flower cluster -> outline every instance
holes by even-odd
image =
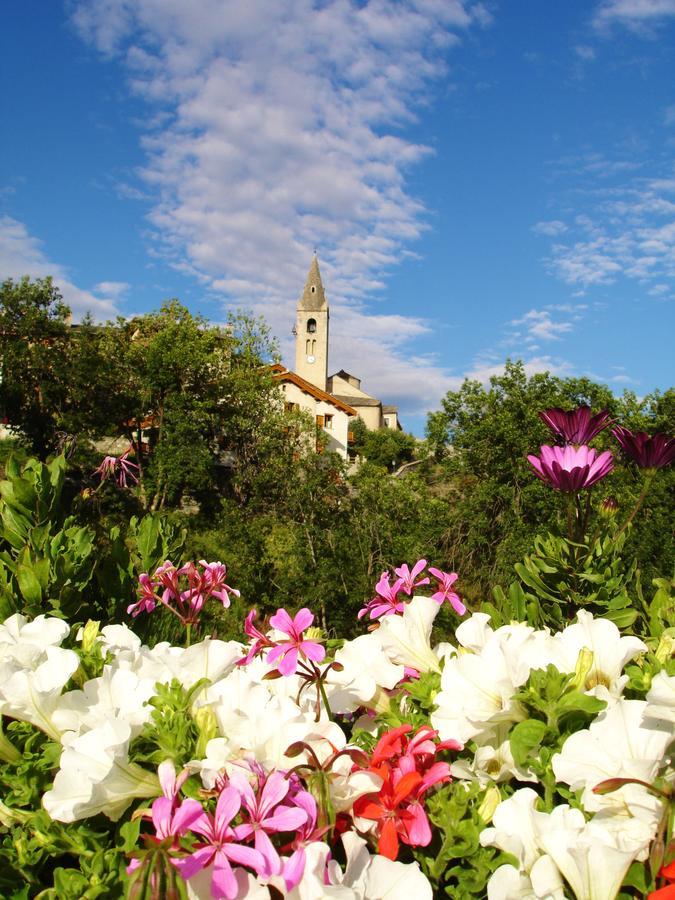
[[[179,618],[183,625],[193,625],[197,623],[206,602],[212,598],[219,600],[224,608],[230,607],[230,595],[239,596],[239,591],[226,584],[226,566],[219,562],[209,563],[201,559],[198,564],[190,562],[179,568],[167,560],[157,569],[152,577],[145,573],[139,577],[139,599],[127,607],[127,613],[136,616],[143,612],[152,613],[158,605],[163,606]]]
[[[462,745],[453,740],[439,742],[437,733],[429,726],[420,727],[411,737],[412,725],[404,724],[383,734],[375,747],[367,769],[383,780],[378,794],[368,794],[358,799],[354,805],[354,814],[358,817],[375,822],[378,839],[378,851],[387,858],[395,860],[399,852],[399,840],[411,846],[426,846],[431,842],[432,832],[424,806],[424,796],[431,787],[451,781],[451,771],[449,763],[437,759],[437,754],[445,749],[462,750]]]
[[[454,587],[455,575],[427,569],[424,560],[396,570],[401,609],[379,616],[377,627],[349,641],[320,641],[307,608],[293,615],[281,608],[262,626],[250,612],[245,629],[251,645],[207,639],[185,648],[160,643],[149,648],[125,625],[87,626],[74,638],[65,622],[42,615],[32,622],[17,613],[0,626],[0,717],[11,725],[0,732],[2,778],[20,778],[25,762],[16,742],[28,732],[42,743],[40,809],[28,809],[35,787],[1,797],[2,824],[20,821],[25,833],[47,842],[49,828],[74,823],[73,841],[92,819],[92,840],[102,841],[106,819],[112,822],[104,849],[120,860],[133,844],[133,822],[142,832],[125,859],[131,881],[167,897],[170,878],[185,881],[191,898],[314,898],[424,900],[450,893],[445,877],[475,879],[474,888],[452,888],[457,896],[614,899],[630,871],[633,885],[641,871],[645,895],[656,886],[652,872],[669,878],[671,858],[661,852],[673,777],[670,755],[675,732],[675,672],[669,635],[655,648],[584,610],[558,632],[517,622],[495,627],[486,612],[467,616],[444,643],[432,643],[433,622]],[[156,607],[165,589],[185,619],[196,595],[228,598],[224,565],[202,563],[182,570],[164,565],[152,580]],[[322,701],[318,705],[305,689],[310,676]],[[435,579],[433,596],[416,593]]]
[[[611,450],[600,452],[586,445],[612,423],[609,413],[605,410],[593,415],[589,406],[581,406],[571,411],[554,408],[540,412],[539,416],[556,438],[556,446],[543,445],[540,449],[540,456],[528,455],[528,459],[538,478],[557,490],[570,493],[590,487],[608,475],[615,468]],[[667,466],[675,459],[675,439],[658,433],[652,437],[642,432],[633,433],[621,426],[615,426],[612,433],[628,457],[642,469],[653,470]]]
[[[406,564],[394,569],[394,579],[392,583],[392,574],[384,570],[375,587],[376,594],[358,613],[359,620],[367,615],[372,619],[377,619],[387,615],[403,614],[406,600],[416,593],[416,589],[430,584],[430,578],[426,576],[422,577],[427,566],[426,559],[419,559],[411,569]],[[464,615],[467,609],[453,587],[458,577],[457,573],[448,573],[430,566],[427,570],[437,583],[436,589],[431,596],[439,605],[446,601],[450,604],[458,615]]]

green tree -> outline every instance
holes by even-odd
[[[608,388],[584,378],[560,378],[544,372],[528,378],[521,362],[507,362],[503,375],[491,377],[488,388],[468,379],[458,391],[450,391],[442,401],[442,408],[429,416],[427,435],[433,453],[440,462],[437,476],[443,489],[455,496],[444,541],[454,566],[474,579],[473,591],[476,598],[488,596],[492,583],[511,578],[512,566],[528,552],[535,534],[555,527],[561,497],[534,477],[526,458],[543,444],[552,442],[552,435],[537,416],[540,410],[557,406],[569,409],[586,403],[595,410],[606,409],[626,426],[640,430],[673,432],[673,392],[649,395],[639,401],[631,393],[617,398]],[[626,552],[636,551],[641,565],[652,575],[672,571],[673,561],[672,533],[666,524],[673,474],[667,471],[647,499],[643,516],[637,521]],[[640,488],[633,468],[621,467],[592,492],[598,500],[608,493],[616,494],[627,511]],[[603,447],[612,445],[616,458],[621,454],[607,431],[595,443]]]
[[[414,457],[419,444],[413,435],[404,432],[387,428],[380,428],[376,430],[368,430],[362,419],[358,418],[352,427],[354,438],[353,448],[356,453],[370,462],[383,468],[390,472],[396,470],[401,464],[411,461]]]
[[[0,413],[6,422],[19,428],[31,448],[43,457],[53,448],[63,411],[67,404],[69,385],[69,356],[68,325],[70,312],[59,291],[50,278],[31,280],[26,276],[18,281],[5,280],[0,287]]]

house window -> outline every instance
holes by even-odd
[[[307,322],[307,333],[315,334],[317,329],[317,324],[315,319],[311,318]]]
[[[324,414],[324,428],[332,431],[333,425],[333,414]]]
[[[284,402],[284,408],[285,412],[292,412],[299,409],[299,404],[294,402]]]
[[[387,428],[391,427],[390,426],[390,420],[388,417],[384,417],[384,426]]]

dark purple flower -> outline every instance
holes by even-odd
[[[667,467],[675,458],[675,439],[661,433],[656,433],[653,437],[644,432],[632,432],[621,426],[617,426],[611,431],[624,451],[640,468],[651,469],[657,469]]]
[[[573,492],[591,486],[611,472],[613,468],[613,459],[610,451],[599,452],[586,446],[576,447],[570,445],[563,447],[554,447],[543,445],[540,457],[529,455],[527,459],[533,467],[537,476],[558,491]]]
[[[593,415],[590,406],[581,406],[571,411],[565,411],[559,407],[541,411],[538,415],[561,443],[578,445],[587,444],[612,421],[609,413],[605,410]]]

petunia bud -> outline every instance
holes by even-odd
[[[82,652],[87,653],[93,648],[100,630],[100,621],[88,620],[82,630],[81,634]]]
[[[663,665],[675,655],[675,628],[667,628],[662,634],[658,645],[655,652],[656,659]]]
[[[574,676],[571,683],[571,687],[578,690],[583,690],[585,686],[588,675],[592,668],[594,661],[594,653],[584,646],[579,652],[576,663]]]
[[[210,707],[203,706],[194,711],[193,716],[199,731],[199,736],[196,751],[197,758],[202,758],[206,756],[206,747],[209,741],[218,736],[218,727],[216,715]]]
[[[488,825],[492,820],[495,811],[501,802],[502,798],[500,790],[496,785],[491,785],[486,791],[483,799],[480,804],[477,812],[482,822]]]

